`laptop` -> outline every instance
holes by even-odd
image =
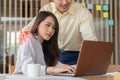
[[[78,59],[76,67],[76,71],[75,74],[71,74],[71,76],[77,77],[82,76],[99,75],[104,74],[108,71],[107,70],[110,63],[111,58],[113,49],[113,43],[111,42],[95,41],[90,41],[84,40],[82,43],[81,50],[80,48],[80,53]],[[70,77],[70,74],[66,74],[64,75],[69,75]]]

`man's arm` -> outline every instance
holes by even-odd
[[[28,35],[32,35],[30,32],[31,29],[35,21],[36,17],[36,15],[32,20],[32,21],[28,23],[29,24],[25,26],[20,32],[19,40],[19,44],[23,44],[21,43],[26,40],[26,36]],[[39,10],[39,12],[42,11],[51,11],[50,8],[51,5],[49,4],[45,6]]]
[[[21,31],[22,32],[26,31],[30,31],[35,21],[36,17],[36,15],[32,20],[32,21],[28,23],[29,24],[25,26]]]
[[[92,16],[90,12],[88,12],[90,11],[86,9],[85,11],[84,9],[82,16],[82,20],[81,18],[82,21],[80,25],[80,31],[82,35],[83,40],[97,40],[94,27],[93,22]]]
[[[20,31],[22,32],[26,31],[30,31],[33,25],[36,18],[36,16],[32,19],[33,20],[29,22],[28,25],[27,25]],[[39,10],[39,12],[42,11],[51,11],[52,7],[51,9],[51,3],[50,3],[46,5]],[[53,3],[52,2],[52,4],[53,4]]]

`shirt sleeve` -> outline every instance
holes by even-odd
[[[21,30],[24,31],[30,31],[35,21],[36,17],[36,15],[26,26]],[[44,8],[43,8],[39,10],[39,12],[42,11],[44,11]]]
[[[36,16],[32,19],[33,20],[29,22],[22,30],[23,31],[30,31],[35,21],[36,17]]]
[[[36,15],[26,26],[21,30],[24,31],[30,31],[35,21],[36,17]],[[43,8],[38,11],[40,12],[42,10],[44,10],[44,8]]]
[[[85,11],[84,9],[81,15],[82,15],[82,16],[80,20],[81,20],[79,30],[80,28],[80,31],[82,35],[83,40],[97,40],[95,33],[94,26],[93,25],[93,21],[91,13],[90,14],[89,10],[85,9]]]
[[[21,56],[20,59],[21,57],[20,61],[21,59],[21,68],[23,73],[26,74],[27,74],[27,64],[35,63],[35,57],[34,46],[32,44],[31,40],[29,39],[21,45],[19,50],[18,51],[18,52],[20,55],[17,57]],[[19,52],[20,52],[21,53],[19,53]]]
[[[36,59],[39,55],[41,58],[40,57],[39,61],[37,61],[37,63],[38,65],[38,63],[41,64],[41,68],[40,71],[41,73],[39,74],[44,75],[46,74],[46,65],[44,63],[44,58],[42,56],[42,52],[41,51],[42,49],[40,51],[40,47],[41,49],[42,47],[39,46],[39,50],[39,51],[36,52],[37,49],[38,50],[37,48],[36,50],[36,45],[37,44],[39,43],[36,43],[36,38],[35,40],[33,37],[29,37],[25,42],[22,43],[24,44],[21,44],[18,50],[18,53],[16,65],[16,71],[14,72],[18,73],[16,72],[21,72],[26,75],[28,74],[27,71],[27,64],[32,64],[36,63],[36,60],[37,60],[39,60],[37,59]],[[41,53],[40,55],[37,54]]]
[[[40,73],[42,74],[39,75],[46,75],[46,66],[42,65],[41,64],[41,69]]]
[[[34,24],[36,17],[36,15],[22,30],[23,31],[30,31],[32,27],[33,23]],[[39,10],[39,12],[42,11],[50,11],[51,9],[50,10],[51,4],[48,4],[46,5]]]

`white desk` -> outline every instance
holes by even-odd
[[[67,76],[69,77],[65,76],[58,76],[46,75],[38,77],[30,77],[20,74],[14,74],[10,75],[1,75],[0,80],[87,80],[79,77],[73,77]]]
[[[30,77],[20,74],[14,74],[10,75],[6,74],[0,74],[0,80],[120,80],[120,73],[118,74],[117,72],[118,75],[115,74],[117,73],[113,74],[115,73],[110,74],[112,73],[104,75],[87,76],[77,77],[63,76],[58,76],[46,75],[38,77]]]

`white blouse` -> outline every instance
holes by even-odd
[[[36,63],[37,64],[41,64],[42,65],[41,68],[41,73],[45,73],[45,69],[46,65],[45,63],[44,56],[43,52],[42,47],[40,44],[40,42],[37,36],[28,36],[28,39],[22,43],[19,47],[17,57],[16,65],[14,73],[21,73],[21,72],[27,75],[27,64]]]

